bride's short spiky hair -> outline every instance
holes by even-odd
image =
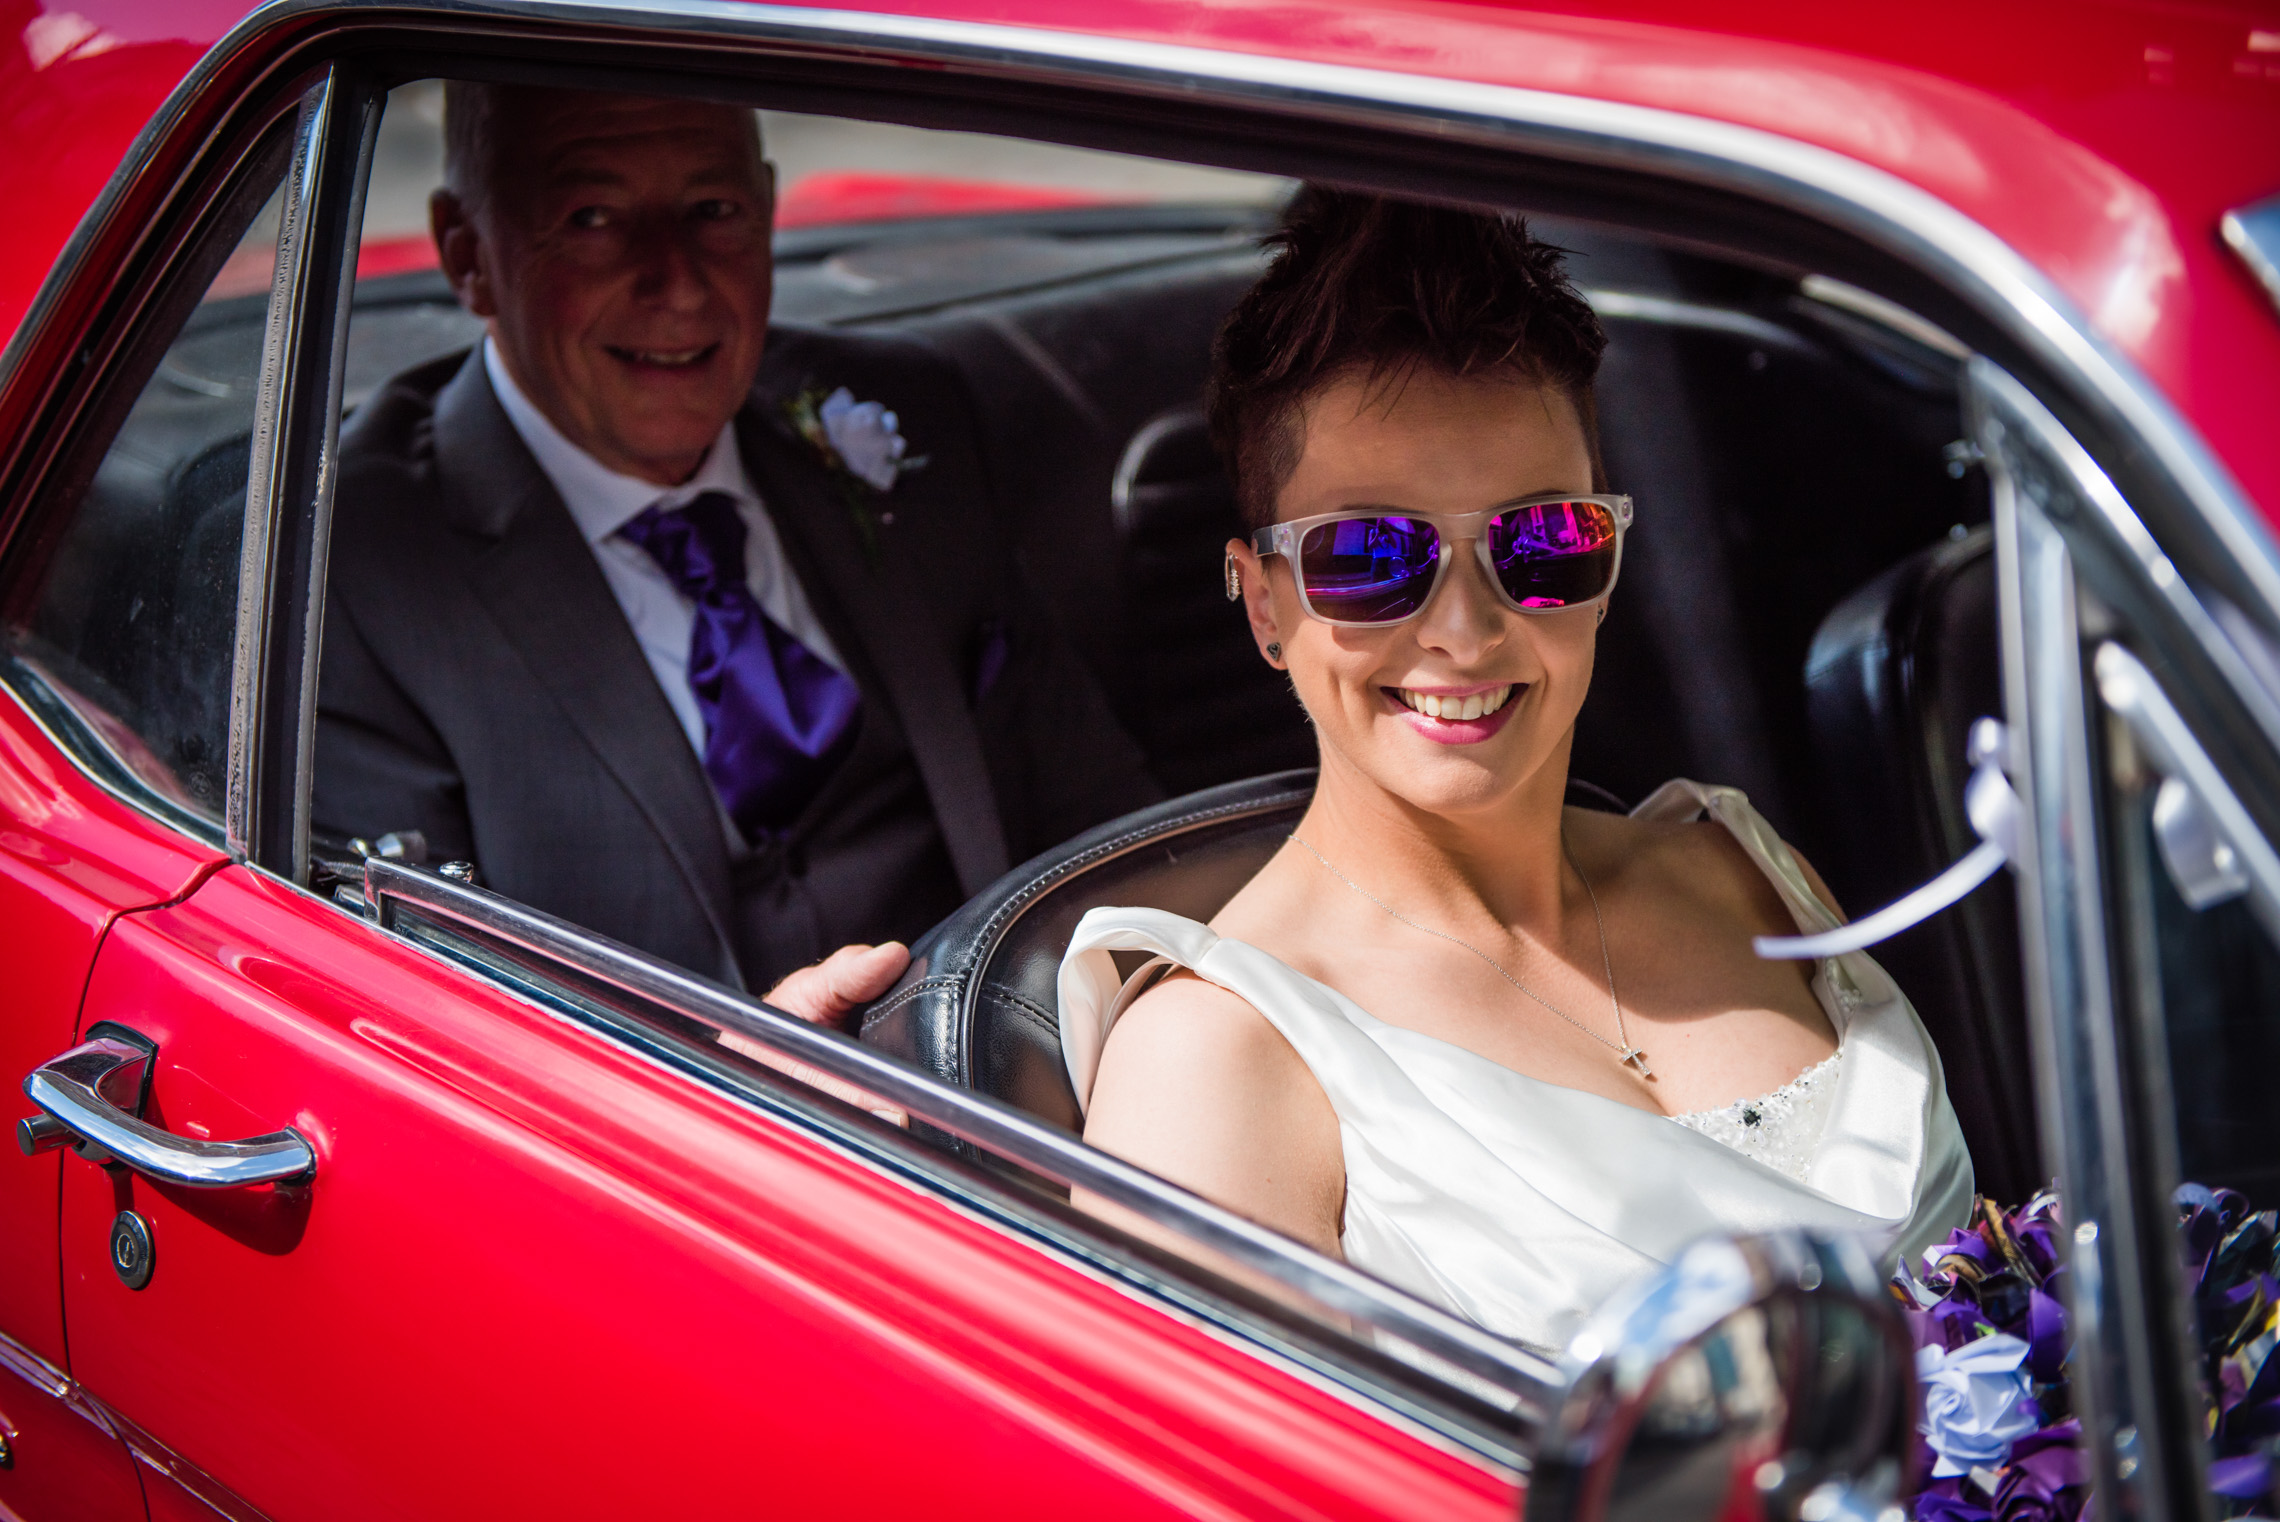
[[[1607,338],[1597,316],[1568,279],[1561,250],[1531,237],[1519,216],[1403,201],[1309,184],[1298,192],[1269,247],[1277,251],[1266,274],[1239,302],[1217,335],[1208,403],[1211,436],[1233,476],[1241,515],[1254,528],[1272,521],[1276,496],[1299,462],[1298,411],[1313,393],[1352,372],[1393,383],[1418,366],[1461,377],[1508,374],[1561,390],[1576,406],[1591,454],[1594,490],[1604,490],[1592,389]]]

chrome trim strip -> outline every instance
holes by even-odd
[[[230,713],[230,763],[225,795],[226,830],[233,856],[302,882],[306,876],[318,675],[341,394],[355,265],[354,243],[382,101],[367,83],[335,67],[303,97],[282,211],[277,261],[260,370],[240,572],[238,636]]]
[[[2216,668],[2271,745],[2280,751],[2280,697],[2259,677],[2238,646],[2183,577],[2114,483],[2057,419],[2027,389],[1996,366],[1982,359],[1971,364],[1971,383],[2019,428],[2031,435],[2040,456],[2065,477],[2066,495],[2091,511],[2067,515],[2101,530]]]
[[[71,1377],[7,1334],[0,1332],[0,1365],[109,1437],[122,1439],[125,1430],[116,1414],[90,1394]],[[4,1506],[0,1504],[0,1515],[9,1515]]]
[[[59,1402],[67,1402],[75,1388],[72,1380],[60,1370],[5,1333],[0,1331],[0,1366]]]
[[[1384,1331],[1499,1393],[1508,1409],[1533,1422],[1551,1407],[1561,1380],[1549,1361],[1334,1260],[1330,1260],[989,1097],[950,1088],[876,1051],[496,895],[382,859],[365,862],[365,889],[383,928],[393,929],[401,905],[562,965],[610,988],[738,1034],[900,1108],[916,1119],[1068,1187],[1085,1189],[1300,1293],[1323,1307]]]
[[[285,511],[287,451],[280,437],[293,357],[301,346],[301,317],[310,217],[323,158],[333,80],[330,72],[302,96],[281,210],[273,278],[257,380],[241,558],[229,722],[224,807],[224,841],[233,861],[246,862],[254,849],[260,781],[258,731],[261,700],[269,685],[270,626],[269,609],[280,518]]]
[[[1808,299],[1837,308],[1876,323],[1959,362],[1973,357],[1969,347],[1941,328],[1904,307],[1868,291],[1824,275],[1809,274],[1800,283],[1800,294]]]
[[[2060,1244],[2077,1270],[2068,1276],[2078,1376],[2074,1384],[2102,1518],[2150,1515],[2166,1492],[2172,1434],[2160,1432],[2149,1275],[2140,1253],[2145,1227],[2132,1191],[2125,1077],[2105,914],[2098,795],[2093,774],[2074,559],[2052,518],[2090,516],[2061,460],[2070,441],[2018,383],[1982,358],[1968,366],[1964,401],[1971,435],[1983,452],[1993,488],[2005,709],[2013,745],[2007,767],[2021,799],[2017,885],[2029,1024],[2044,1153],[2064,1182],[2071,1240]]]
[[[2221,217],[2219,225],[2221,236],[2240,258],[2280,310],[2280,194],[2228,211]]]
[[[2280,925],[2280,857],[2151,672],[2127,648],[2109,641],[2097,650],[2092,669],[2103,702],[2127,723],[2150,763],[2165,776],[2178,778],[2191,787],[2212,821],[2247,869],[2251,894],[2259,900],[2266,925]]]
[[[1719,332],[1770,348],[1795,350],[1805,346],[1805,340],[1795,331],[1746,312],[1660,296],[1603,288],[1583,288],[1581,294],[1602,319],[1641,321],[1658,325]]]

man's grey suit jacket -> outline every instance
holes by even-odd
[[[419,829],[437,859],[472,859],[488,887],[686,967],[739,983],[731,837],[712,789],[573,519],[498,405],[477,352],[432,362],[398,377],[366,404],[343,434],[321,668],[315,792],[316,828],[337,838]],[[1088,675],[1022,585],[995,515],[962,388],[938,358],[905,342],[773,329],[755,399],[737,419],[742,455],[813,606],[872,705],[885,705],[913,757],[960,889],[970,895],[1023,857],[1156,797],[1158,791]],[[785,419],[784,398],[810,382],[887,403],[923,466],[868,503],[878,521],[867,541],[841,481]]]

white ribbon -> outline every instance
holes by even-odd
[[[1768,959],[1816,960],[1864,949],[1909,928],[1956,903],[1993,875],[2000,866],[2017,860],[2019,800],[2001,766],[2009,741],[2003,725],[1992,718],[1980,718],[1971,729],[1969,752],[1974,769],[1965,787],[1966,813],[1981,843],[1931,880],[1878,911],[1827,932],[1802,936],[1758,936],[1752,942],[1757,956]]]

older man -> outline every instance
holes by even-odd
[[[771,178],[751,111],[693,102],[454,84],[446,92],[447,173],[430,209],[440,261],[463,305],[488,324],[483,345],[403,374],[370,401],[343,436],[320,693],[315,808],[319,829],[345,836],[419,830],[434,857],[472,859],[488,887],[710,975],[757,988],[841,945],[909,938],[1023,856],[1154,797],[1154,787],[1090,681],[1020,586],[997,530],[964,396],[941,363],[909,343],[769,330]],[[892,975],[899,953],[835,964],[853,998]]]

